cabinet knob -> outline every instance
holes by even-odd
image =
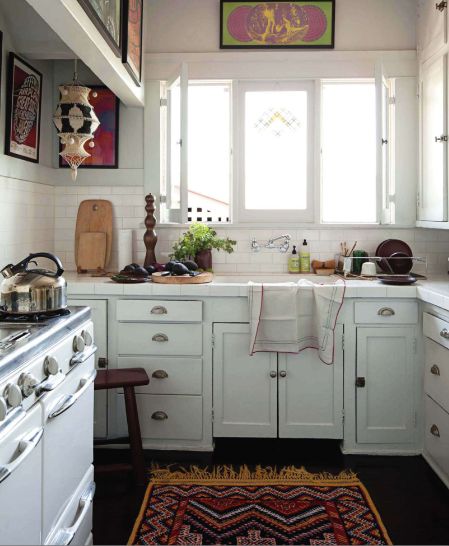
[[[287,376],[287,372],[285,371],[281,371],[279,374],[281,378],[285,378]]]
[[[391,308],[388,307],[384,307],[378,310],[378,315],[381,316],[385,317],[388,316],[393,316],[395,315],[395,311]]]
[[[444,338],[445,339],[449,339],[449,332],[445,327],[444,329],[440,331],[440,336]]]
[[[438,428],[437,425],[433,424],[430,429],[431,434],[435,436],[436,437],[440,437],[440,433]]]
[[[276,378],[277,376],[277,372],[273,370],[269,372],[271,373],[269,374],[271,378]]]
[[[155,306],[151,309],[150,313],[152,314],[159,315],[169,314],[168,313],[167,309],[163,306]]]
[[[155,411],[151,416],[151,417],[153,420],[162,421],[168,419],[168,415],[165,412],[161,411]]]
[[[159,334],[155,334],[152,338],[153,341],[158,342],[168,342],[168,337],[167,335],[162,333],[157,333]]]
[[[437,365],[433,365],[430,370],[431,374],[432,374],[436,376],[440,376],[440,370],[438,366]]]
[[[168,378],[168,374],[166,371],[162,370],[157,370],[153,372],[152,377],[158,379],[164,379]]]
[[[366,381],[365,377],[357,377],[356,379],[356,383],[355,383],[357,387],[364,388],[366,384]]]

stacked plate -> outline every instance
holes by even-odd
[[[412,251],[408,244],[403,241],[395,239],[389,239],[380,243],[376,251],[376,256],[382,258],[379,262],[380,267],[387,275],[379,277],[381,281],[387,284],[413,284],[417,279],[409,274],[413,266]]]

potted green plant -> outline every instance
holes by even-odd
[[[179,239],[173,246],[173,252],[169,257],[179,260],[193,259],[197,264],[199,268],[207,271],[212,269],[212,249],[221,250],[228,253],[233,253],[236,242],[228,238],[219,238],[215,230],[204,224],[200,223],[193,223],[189,228]]]

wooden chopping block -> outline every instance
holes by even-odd
[[[75,261],[78,270],[86,270],[85,264],[80,261],[78,254],[79,250],[90,244],[87,240],[80,246],[80,238],[83,233],[102,233],[106,235],[106,256],[105,254],[103,269],[107,267],[110,259],[112,244],[112,220],[113,216],[112,209],[112,204],[110,201],[98,199],[83,200],[79,207],[77,218],[75,237]],[[91,238],[92,244],[99,245],[98,236]]]
[[[105,267],[107,248],[107,234],[103,232],[84,232],[79,234],[78,242],[77,261],[77,267],[79,272],[92,270],[103,271]]]

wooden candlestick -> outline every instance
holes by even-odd
[[[158,238],[154,228],[156,224],[156,219],[154,215],[155,210],[154,201],[154,197],[150,192],[145,198],[146,204],[145,209],[147,213],[145,220],[146,231],[144,235],[143,239],[146,249],[146,254],[144,263],[144,267],[147,267],[156,263],[155,249]]]

